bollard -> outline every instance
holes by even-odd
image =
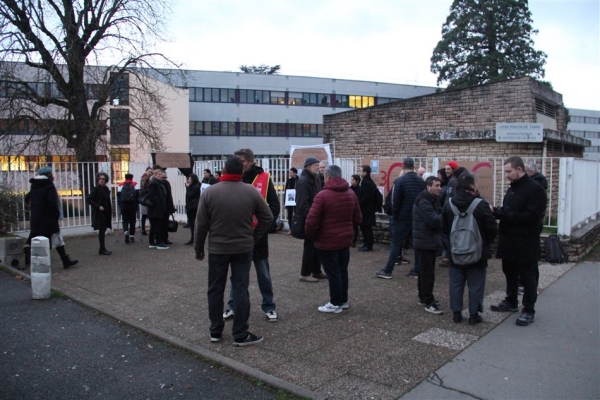
[[[33,299],[49,299],[51,292],[51,263],[49,243],[49,239],[42,236],[36,236],[31,241],[31,275],[32,295]]]

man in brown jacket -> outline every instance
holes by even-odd
[[[232,333],[234,338],[234,346],[247,346],[261,342],[263,338],[248,332],[248,323],[250,304],[248,293],[249,277],[253,246],[267,232],[273,221],[272,213],[259,192],[252,186],[242,182],[243,167],[242,160],[236,157],[230,157],[227,161],[219,184],[210,186],[201,195],[196,218],[194,241],[196,259],[202,261],[205,256],[205,242],[209,232],[208,245],[208,298],[210,325],[210,338],[213,343],[221,340],[224,323],[222,312],[224,305],[224,295],[229,267],[231,264],[231,280],[235,313],[233,321]],[[253,217],[257,219],[257,226],[253,228]]]

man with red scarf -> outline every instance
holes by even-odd
[[[250,302],[248,293],[249,275],[254,246],[269,229],[273,220],[272,214],[260,193],[253,187],[242,182],[243,164],[241,158],[231,157],[226,161],[224,172],[218,185],[212,185],[202,193],[196,217],[194,247],[197,261],[205,258],[205,242],[208,235],[208,303],[210,324],[210,341],[220,342],[225,323],[222,314],[224,303],[223,297],[227,281],[228,270],[231,264],[231,281],[233,300],[235,311],[232,330],[235,346],[247,346],[261,342],[263,338],[248,332],[248,321],[250,309]],[[256,227],[252,221],[256,220]]]

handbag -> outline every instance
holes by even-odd
[[[138,199],[138,203],[144,206],[149,207],[153,207],[153,203],[150,200],[148,191],[141,191],[139,194]]]
[[[304,232],[305,224],[305,219],[302,215],[295,213],[292,218],[290,222],[290,227],[291,235],[295,238],[301,239],[305,239],[305,230]]]
[[[172,220],[169,220],[167,224],[167,228],[168,232],[177,232],[178,228],[178,222],[174,219],[174,215],[172,213],[171,216]]]

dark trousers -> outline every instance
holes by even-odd
[[[435,270],[436,250],[424,250],[418,249],[414,252],[419,255],[420,267],[418,271],[418,294],[420,301],[428,305],[435,301],[433,291],[435,280]]]
[[[190,240],[192,241],[194,240],[194,236],[195,222],[197,213],[197,209],[187,210],[187,215],[188,225],[191,231],[191,236]]]
[[[318,250],[319,257],[323,265],[323,268],[328,277],[330,297],[330,301],[332,305],[340,306],[348,301],[348,268],[350,257],[350,252],[348,248],[337,250]]]
[[[321,273],[321,267],[318,253],[316,249],[312,240],[306,239],[304,241],[302,260],[301,275],[304,276],[308,276]]]
[[[168,232],[168,224],[170,217],[170,215],[165,216],[167,217],[162,218],[161,222],[162,224],[162,233],[164,238],[164,242],[165,244],[168,240],[169,235]]]
[[[149,242],[151,246],[152,245],[165,244],[166,238],[165,240],[164,233],[163,222],[164,218],[149,218],[150,222]]]
[[[518,306],[518,292],[519,280],[524,289],[524,293],[522,302],[523,306],[523,311],[531,314],[535,314],[535,304],[537,300],[537,286],[539,274],[538,262],[523,263],[502,259],[502,269],[506,279],[506,302],[513,306]]]
[[[483,312],[483,304],[487,267],[469,268],[467,269],[450,266],[449,271],[449,285],[450,305],[452,312],[461,312],[463,308],[463,301],[465,282],[468,287],[468,297],[469,313],[472,315],[478,312]]]
[[[287,207],[285,207],[287,211],[287,217],[289,223],[292,219],[294,213],[295,207],[289,206]]]
[[[361,224],[360,227],[363,237],[364,248],[365,247],[371,249],[372,249],[374,243],[373,228],[371,224]]]
[[[142,214],[140,223],[141,229],[142,227],[142,232],[146,232],[146,222],[147,216],[146,214]]]
[[[122,217],[123,231],[128,233],[130,235],[135,235],[136,215],[136,209],[128,209],[122,208],[121,213]]]
[[[249,274],[251,263],[251,252],[238,254],[208,254],[208,300],[209,316],[211,323],[209,332],[213,335],[220,336],[224,328],[223,312],[224,308],[224,295],[229,267],[231,265],[231,280],[233,300],[235,311],[233,319],[232,336],[236,339],[245,339],[248,332],[248,322],[250,307],[250,302],[248,290],[249,280]]]

